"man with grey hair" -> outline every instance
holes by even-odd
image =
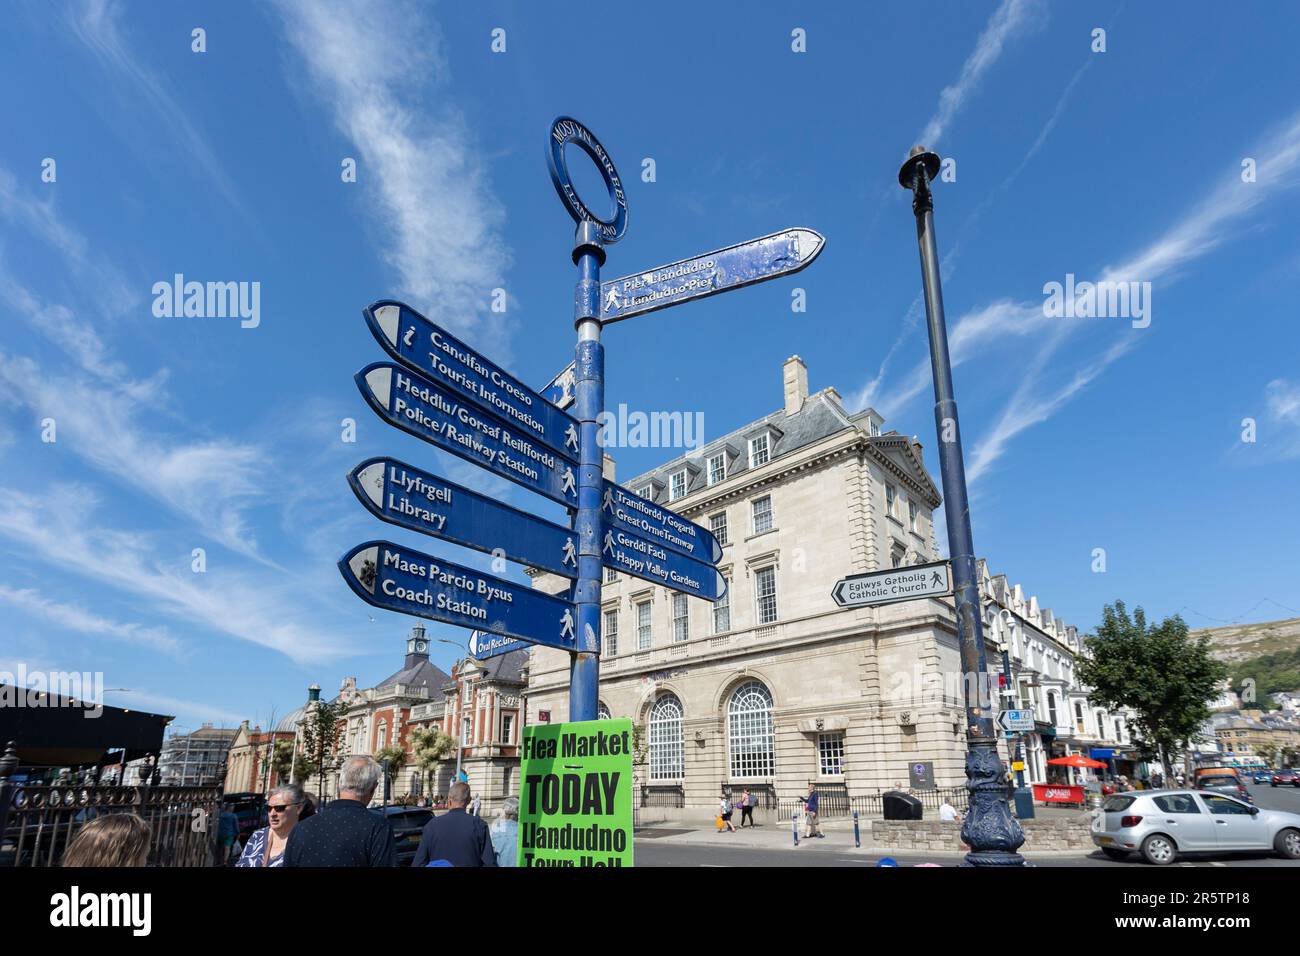
[[[396,863],[396,847],[393,831],[386,819],[367,809],[380,779],[381,769],[378,763],[368,756],[353,756],[345,762],[340,773],[339,796],[295,828],[289,837],[284,856],[284,867],[393,867]]]
[[[448,797],[449,811],[442,816],[434,818],[425,826],[412,866],[447,865],[458,867],[497,867],[496,855],[487,825],[482,819],[465,812],[470,799],[470,786],[465,782],[456,782],[450,789]]]

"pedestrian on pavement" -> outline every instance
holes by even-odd
[[[151,831],[147,822],[135,813],[113,813],[99,816],[82,825],[65,850],[61,863],[62,867],[146,867],[150,845]]]
[[[447,865],[459,867],[497,867],[497,862],[493,843],[487,824],[480,818],[465,812],[470,800],[470,786],[464,782],[456,782],[451,786],[448,798],[449,809],[443,816],[432,819],[425,827],[412,866]]]
[[[940,806],[938,812],[940,822],[961,822],[961,816],[945,797]]]
[[[751,828],[755,826],[753,819],[753,811],[756,804],[756,799],[747,788],[743,792],[741,803],[742,815],[741,829],[745,826],[745,822],[748,821]]]
[[[272,791],[268,801],[268,825],[257,830],[251,835],[236,865],[240,868],[280,867],[283,863],[284,852],[290,835],[297,825],[305,798],[301,787],[296,784],[284,784]]]
[[[226,866],[230,864],[238,836],[239,822],[231,803],[223,802],[219,811],[217,841],[218,845],[217,860],[217,865]]]
[[[481,802],[481,794],[475,794],[471,802],[469,812],[476,817],[480,816]]]
[[[353,756],[344,763],[340,775],[338,797],[326,804],[309,819],[300,821],[290,834],[285,848],[283,867],[393,867],[396,863],[396,847],[394,834],[386,818],[367,809],[377,787],[382,771],[378,763],[369,756]]]
[[[720,800],[720,808],[719,812],[725,828],[730,832],[737,832],[736,828],[732,822],[733,806],[724,793]]]
[[[807,823],[807,831],[806,836],[810,838],[814,837],[823,838],[824,834],[820,831],[818,815],[819,807],[819,797],[814,784],[810,783],[807,796],[799,798],[805,803]]]
[[[517,862],[518,824],[519,797],[510,796],[503,801],[502,816],[492,824],[490,835],[498,867],[515,867]]]

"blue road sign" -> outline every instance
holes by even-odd
[[[369,541],[349,550],[337,564],[346,582],[364,601],[377,607],[572,651],[577,621],[573,602],[386,541]]]
[[[689,301],[801,271],[817,257],[826,242],[818,232],[806,228],[793,228],[698,256],[663,265],[638,273],[600,283],[600,317],[603,325]]]
[[[574,579],[578,576],[577,535],[570,530],[521,511],[393,458],[377,457],[362,462],[348,474],[348,483],[362,504],[381,520],[487,553],[500,553],[509,559]]]
[[[716,601],[726,593],[726,581],[714,566],[685,556],[617,526],[606,526],[602,545],[602,562],[606,566],[705,600]]]
[[[576,374],[576,362],[570,362],[566,368],[557,375],[542,390],[543,397],[560,409],[566,409],[575,404]]]
[[[712,533],[669,510],[649,501],[606,479],[601,507],[607,527],[619,527],[676,552],[708,564],[715,564],[721,557],[721,547]]]
[[[471,635],[468,644],[468,652],[470,657],[480,660],[503,655],[518,650],[526,650],[532,645],[528,642],[475,630]]]
[[[403,303],[390,300],[381,300],[363,310],[368,327],[382,347],[398,361],[446,389],[512,425],[535,441],[548,445],[553,452],[576,463],[578,459],[579,437],[578,422],[542,396]]]
[[[387,363],[375,363],[364,368],[354,376],[360,391],[375,412],[386,421],[407,432],[570,507],[577,505],[577,478],[575,466],[526,434],[413,371]]]

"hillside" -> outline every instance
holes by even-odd
[[[1300,650],[1300,617],[1284,620],[1200,629],[1190,632],[1193,638],[1208,634],[1211,641],[1211,652],[1214,657],[1230,664],[1235,664],[1248,659]]]

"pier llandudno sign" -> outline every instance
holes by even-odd
[[[886,571],[867,573],[848,577],[837,582],[832,591],[833,598],[840,607],[873,606],[921,598],[948,596],[952,593],[949,565],[946,561],[897,568]]]

